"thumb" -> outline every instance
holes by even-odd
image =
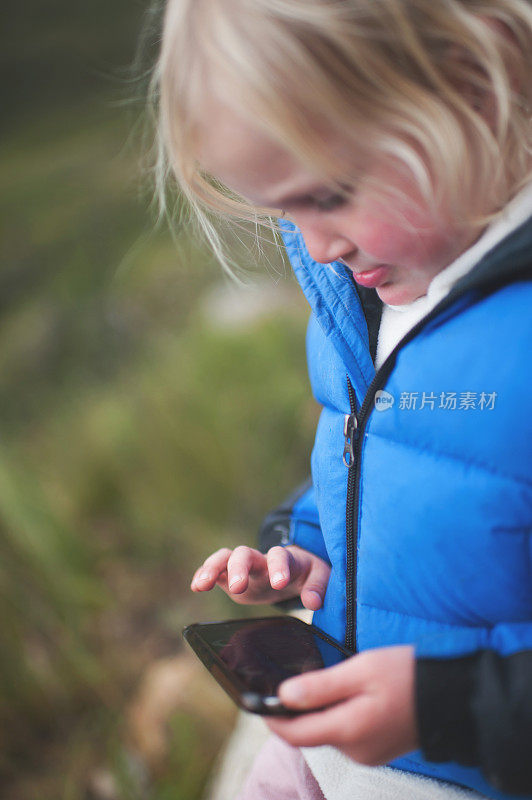
[[[315,708],[333,704],[363,692],[366,680],[359,667],[358,657],[354,656],[336,665],[322,669],[309,672],[288,679],[279,686],[278,691],[280,699],[290,707],[301,708]]]
[[[300,593],[302,603],[308,609],[315,611],[322,607],[326,591],[330,573],[330,568],[320,557],[312,557],[311,566]]]

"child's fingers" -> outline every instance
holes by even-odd
[[[258,551],[246,546],[239,546],[233,550],[227,563],[228,585],[229,591],[234,594],[241,594],[248,588],[250,571],[257,570],[265,567],[266,563],[265,556]]]
[[[211,555],[205,561],[196,571],[191,582],[191,589],[194,591],[206,591],[213,588],[221,572],[226,569],[228,560],[232,552],[230,548],[222,548]]]
[[[322,606],[326,591],[330,574],[330,568],[323,560],[317,558],[312,560],[312,564],[307,577],[304,582],[300,595],[303,605],[307,608],[314,611],[318,610]]]
[[[325,707],[367,691],[368,678],[367,671],[359,661],[357,655],[338,664],[328,668],[325,681],[323,670],[317,670],[305,673],[289,679],[280,684],[278,691],[280,699],[290,707],[304,709]]]
[[[275,546],[270,549],[266,556],[269,579],[271,586],[275,589],[282,589],[286,587],[291,580],[290,559],[290,554],[283,546]]]
[[[228,576],[225,568],[218,576],[216,583],[219,587],[223,589],[227,594],[228,590]]]

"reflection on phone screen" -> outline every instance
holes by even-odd
[[[207,625],[203,630],[203,634],[210,645],[218,655],[246,686],[249,690],[264,695],[275,695],[279,684],[289,677],[305,672],[331,666],[341,661],[346,657],[340,650],[314,634],[310,626],[302,625],[299,621],[288,618],[258,620],[253,624],[249,621],[233,621],[215,625],[210,633]]]

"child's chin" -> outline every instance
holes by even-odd
[[[404,286],[390,282],[378,287],[376,290],[379,297],[386,305],[399,306],[409,304],[427,293],[427,287]]]

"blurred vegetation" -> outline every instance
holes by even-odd
[[[303,343],[306,312],[273,248],[266,248],[270,264],[253,267],[286,297],[281,306],[241,325],[223,326],[212,319],[205,298],[223,284],[220,269],[185,229],[173,239],[164,228],[156,229],[148,210],[149,193],[141,187],[142,86],[128,77],[147,8],[144,2],[92,0],[90,4],[61,0],[4,2],[0,60],[8,85],[1,138],[0,399],[0,795],[10,800],[103,798],[91,776],[105,769],[121,799],[192,800],[200,797],[212,760],[231,721],[229,716],[213,728],[180,709],[170,718],[168,755],[154,774],[145,775],[128,748],[128,707],[149,664],[182,652],[180,629],[188,622],[237,613],[224,596],[193,596],[187,589],[192,570],[214,547],[253,542],[261,516],[306,475],[315,410],[308,396]],[[237,258],[249,258],[235,238]],[[148,41],[148,58],[157,39],[156,30]]]

